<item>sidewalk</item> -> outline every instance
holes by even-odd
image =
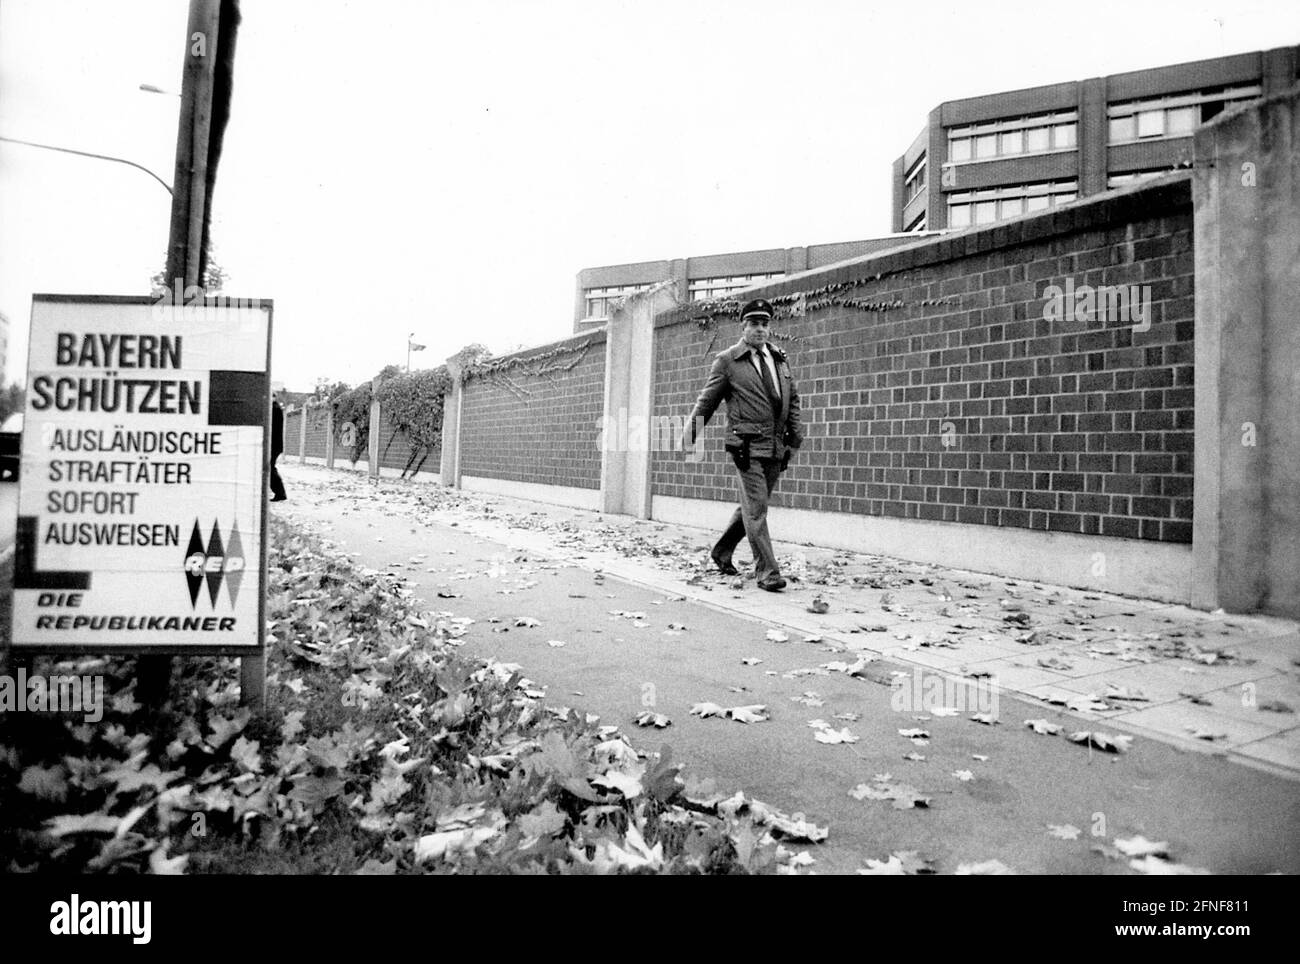
[[[464,531],[761,622],[819,636],[832,645],[963,679],[992,681],[1000,692],[1035,701],[1050,709],[1183,749],[1216,755],[1295,779],[1300,771],[1300,623],[1271,617],[1210,614],[1182,606],[1022,581],[859,553],[846,553],[777,541],[776,548],[790,586],[780,594],[760,592],[751,580],[721,577],[707,560],[713,532],[503,497],[460,492],[422,482],[370,481],[360,474],[292,463],[285,467],[290,478],[329,484],[330,499],[408,499],[417,521],[456,525]],[[818,596],[829,606],[823,615],[809,610]],[[735,562],[744,573],[747,547],[743,541]]]

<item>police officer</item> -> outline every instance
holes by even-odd
[[[710,552],[712,560],[723,574],[737,575],[731,556],[743,535],[748,537],[760,589],[776,592],[785,587],[768,533],[767,512],[771,492],[802,441],[799,398],[784,352],[769,343],[773,307],[767,300],[758,299],[747,302],[740,312],[741,341],[716,355],[707,381],[696,402],[687,430],[687,444],[691,444],[725,398],[728,427],[725,446],[739,473],[740,503],[727,527]]]

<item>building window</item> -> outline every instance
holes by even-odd
[[[904,230],[909,233],[914,232],[922,232],[926,230],[926,214],[923,210]]]
[[[1155,99],[1117,103],[1108,106],[1109,132],[1109,143],[1113,145],[1149,139],[1190,136],[1196,127],[1217,115],[1228,105],[1258,98],[1261,92],[1260,84],[1225,88],[1215,88],[1173,95]]]
[[[614,303],[629,295],[649,289],[652,283],[644,283],[632,285],[591,288],[584,290],[586,305],[586,319],[607,318]]]
[[[949,161],[962,162],[1076,149],[1077,144],[1077,111],[1064,111],[1053,113],[1012,118],[948,129]]]
[[[1077,197],[1077,181],[1059,181],[952,193],[948,197],[948,224],[952,229],[992,223],[1072,201]]]
[[[909,203],[925,189],[927,181],[926,172],[926,158],[923,154],[907,175],[905,181],[905,203]]]
[[[694,279],[690,280],[688,286],[690,301],[702,301],[722,297],[735,291],[746,289],[768,280],[783,277],[784,272],[773,272],[734,276]]]

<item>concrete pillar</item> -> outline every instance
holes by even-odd
[[[1102,192],[1107,190],[1109,126],[1107,106],[1106,80],[1102,77],[1086,79],[1078,84],[1078,124],[1076,130],[1076,140],[1078,148],[1078,192],[1080,197]]]
[[[441,440],[440,465],[440,481],[442,485],[455,488],[461,488],[460,465],[460,428],[463,393],[462,377],[463,373],[463,366],[457,359],[449,358],[446,363],[452,386],[444,397],[444,405]]]
[[[1195,136],[1193,181],[1195,254],[1195,472],[1193,548],[1193,603],[1198,606],[1300,617],[1300,438],[1295,428],[1300,412],[1300,326],[1295,323],[1295,297],[1300,285],[1300,86],[1200,128]]]
[[[300,425],[298,453],[301,464],[305,464],[306,452],[307,408],[304,406],[301,411],[300,416]]]
[[[326,417],[325,429],[326,449],[326,467],[330,469],[334,469],[335,453],[334,424],[333,417],[332,404],[326,402],[324,406]]]
[[[381,420],[380,404],[377,397],[377,380],[372,385],[372,399],[369,412],[368,459],[368,474],[370,478],[377,479],[379,474]]]
[[[616,311],[607,327],[601,486],[601,511],[648,519],[651,515],[651,454],[654,449],[674,446],[680,442],[680,427],[665,418],[659,425],[653,421],[654,317],[680,303],[676,295],[674,282],[668,281],[627,299],[623,308]]]
[[[679,303],[687,303],[690,297],[689,290],[689,266],[688,259],[673,259],[669,265],[669,278],[674,282],[674,290]]]

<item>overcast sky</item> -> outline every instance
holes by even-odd
[[[235,99],[216,191],[215,254],[228,273],[227,295],[274,298],[273,378],[305,391],[321,376],[356,384],[390,363],[404,364],[407,332],[428,346],[412,367],[431,367],[473,340],[497,352],[560,338],[571,331],[576,272],[586,266],[877,237],[890,231],[890,165],[922,128],[929,110],[943,100],[1300,43],[1300,5],[1291,0],[885,3],[838,0],[599,0],[594,2],[245,0],[235,68]],[[172,181],[178,97],[139,92],[141,82],[179,90],[187,5],[183,0],[0,0],[0,134],[130,158]],[[170,199],[159,183],[129,167],[0,143],[0,309],[11,321],[8,379],[23,380],[32,292],[143,294],[165,257]]]

